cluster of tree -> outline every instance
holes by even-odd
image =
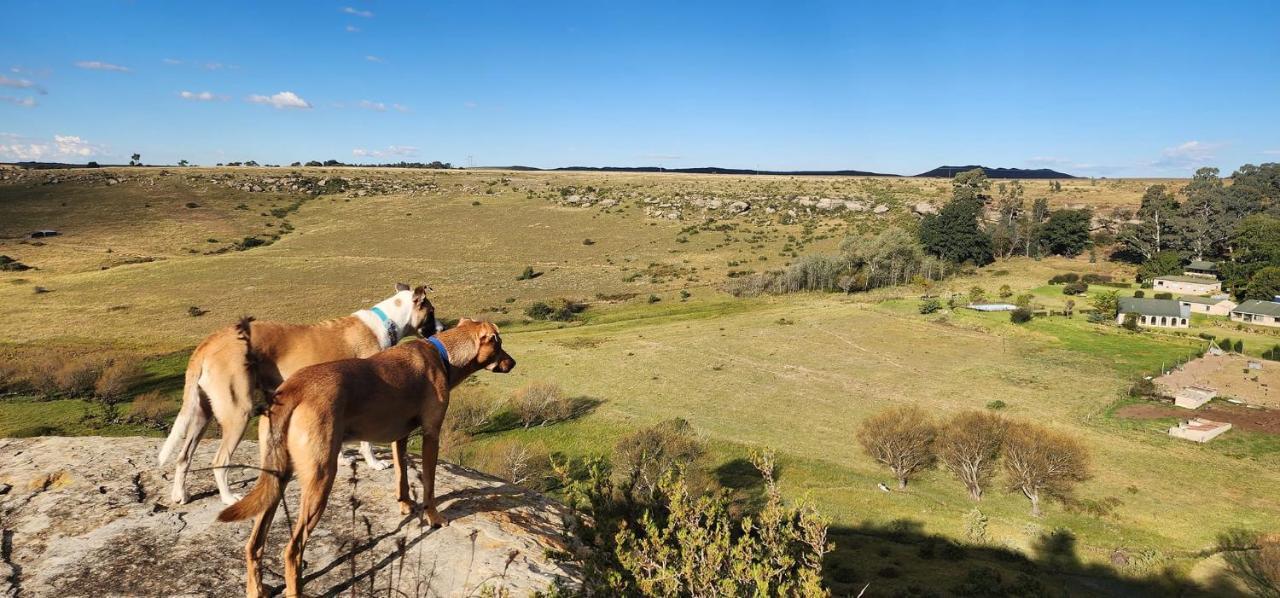
[[[846,238],[837,255],[810,255],[799,258],[784,270],[773,271],[736,279],[727,286],[728,291],[737,296],[747,296],[765,293],[785,293],[805,291],[839,291],[847,293],[903,284],[919,280],[940,280],[955,270],[953,265],[927,254],[919,241],[908,231],[895,227],[889,227],[876,234]]]
[[[1179,272],[1187,259],[1220,261],[1220,273],[1229,287],[1241,298],[1271,299],[1273,290],[1280,281],[1280,163],[1242,166],[1232,174],[1231,185],[1225,185],[1216,168],[1198,168],[1191,182],[1176,194],[1160,183],[1147,188],[1137,212],[1131,215],[1137,221],[1123,225],[1116,236],[1121,246],[1114,256],[1141,264],[1139,275],[1144,279]]]
[[[1023,494],[1030,501],[1032,516],[1041,516],[1041,500],[1046,497],[1063,498],[1068,496],[1074,484],[1089,478],[1089,457],[1085,448],[1073,437],[1032,423],[1011,421],[992,413],[976,411],[963,412],[940,424],[927,412],[916,405],[905,405],[883,411],[864,421],[859,432],[859,442],[866,454],[890,469],[897,480],[899,489],[904,489],[912,477],[939,464],[964,484],[973,500],[980,500],[1002,464],[1005,475],[1005,486],[1009,491]]]
[[[433,161],[428,163],[414,162],[407,162],[403,161],[395,163],[375,164],[349,164],[333,159],[322,161],[313,160],[305,162],[296,161],[290,164],[291,167],[340,167],[349,166],[391,168],[424,169],[450,169],[454,168],[451,163],[438,161]]]
[[[1015,255],[1063,255],[1072,257],[1085,251],[1091,244],[1090,232],[1092,212],[1088,210],[1050,210],[1046,198],[1036,198],[1028,210],[1024,196],[1025,189],[1020,181],[998,184],[994,207],[995,221],[987,222],[985,215],[993,200],[990,194],[990,182],[981,168],[957,174],[953,180],[953,196],[938,213],[926,215],[921,223],[919,237],[927,253],[954,263],[988,264],[998,257],[1011,257]]]

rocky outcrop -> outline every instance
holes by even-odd
[[[215,442],[203,442],[190,480],[194,501],[179,507],[167,503],[170,470],[155,467],[158,438],[50,438],[0,439],[0,596],[232,596],[244,594],[243,548],[251,522],[220,523],[214,518],[221,509],[210,473],[197,467],[210,461]],[[392,471],[372,471],[359,462],[353,484],[351,468],[342,468],[326,511],[307,548],[305,572],[307,595],[334,595],[352,592],[369,595],[460,596],[481,594],[486,587],[520,596],[546,589],[559,580],[572,586],[580,580],[572,569],[548,556],[568,547],[563,525],[566,508],[544,497],[461,467],[441,464],[436,486],[449,526],[435,530],[417,525],[417,517],[401,517],[395,501]],[[264,582],[271,588],[282,588],[280,555],[297,503],[297,484],[288,488],[286,506],[277,513],[266,551]],[[253,463],[258,449],[246,442],[237,453],[234,463]],[[232,474],[241,494],[256,475],[247,467]]]

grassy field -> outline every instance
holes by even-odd
[[[976,565],[1033,574],[1083,593],[1119,593],[1114,577],[1149,575],[1165,568],[1204,581],[1216,579],[1221,563],[1209,555],[1218,534],[1232,526],[1269,531],[1280,527],[1280,446],[1270,438],[1235,432],[1205,447],[1168,439],[1168,421],[1116,418],[1134,379],[1196,352],[1205,342],[1190,334],[1135,333],[1058,316],[1013,326],[1006,315],[957,310],[920,316],[916,296],[982,287],[993,297],[1002,284],[1056,309],[1063,297],[1046,279],[1063,271],[1132,277],[1131,269],[1086,259],[1010,260],[925,288],[884,289],[855,296],[819,295],[734,299],[716,289],[732,271],[783,267],[793,251],[831,251],[846,233],[913,219],[905,205],[947,193],[945,180],[479,172],[465,173],[384,173],[376,176],[434,178],[436,191],[365,196],[319,195],[282,217],[269,216],[273,206],[290,206],[297,197],[216,189],[197,194],[195,183],[166,178],[151,188],[135,179],[110,187],[0,186],[0,208],[16,217],[0,223],[0,252],[40,269],[0,275],[0,347],[11,356],[42,346],[105,347],[148,354],[148,387],[176,395],[185,349],[242,313],[299,321],[339,316],[383,298],[397,280],[432,283],[440,317],[482,314],[504,323],[505,344],[521,365],[509,376],[480,375],[474,390],[502,395],[532,381],[553,381],[569,393],[601,401],[588,416],[562,424],[479,437],[480,445],[514,439],[572,455],[604,454],[630,430],[676,416],[687,419],[712,448],[711,465],[725,470],[755,448],[773,448],[782,460],[782,485],[791,498],[808,498],[833,520],[836,551],[828,571],[836,591],[853,593],[868,581],[885,594],[913,586],[950,587]],[[901,494],[876,489],[889,475],[858,450],[856,431],[865,417],[895,403],[913,402],[940,416],[1002,400],[1005,414],[1066,431],[1091,447],[1095,476],[1079,488],[1080,501],[1112,505],[1101,515],[1050,504],[1046,518],[1032,519],[1026,499],[996,488],[977,506],[989,519],[991,545],[957,558],[934,557],[931,538],[963,538],[965,515],[975,508],[958,483],[941,471],[928,472]],[[762,214],[706,223],[646,217],[644,199],[696,196],[869,196],[894,207],[888,214],[810,214],[797,220]],[[0,433],[101,433],[80,401],[0,400]],[[1133,208],[1147,182],[1075,180],[1049,195],[1046,182],[1027,182],[1029,198],[1045,193],[1055,205]],[[526,323],[520,314],[530,301],[572,297],[592,303],[580,322]],[[293,229],[270,246],[206,256],[207,247],[276,229],[286,220]],[[568,207],[554,200],[565,187],[632,199],[607,209]],[[21,233],[36,227],[65,231],[42,246],[19,243]],[[102,269],[107,255],[161,258]],[[1117,548],[1142,557],[1116,569],[1107,564]],[[143,426],[108,426],[108,434],[159,434]],[[543,274],[531,280],[515,280],[526,265]],[[1005,548],[1027,555],[1037,566],[1010,559]],[[186,314],[192,305],[209,311],[198,318]],[[1226,336],[1264,341],[1228,328]]]

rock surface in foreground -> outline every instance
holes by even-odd
[[[179,507],[168,503],[171,469],[154,465],[160,438],[48,438],[0,439],[0,529],[3,533],[0,596],[177,595],[234,596],[244,592],[243,548],[252,522],[220,523],[214,518],[222,508],[207,467],[217,442],[203,442],[188,479],[193,501]],[[442,512],[452,523],[438,531],[418,525],[416,516],[402,517],[395,500],[392,470],[372,471],[360,462],[354,495],[358,502],[353,515],[350,467],[342,467],[327,509],[305,552],[306,594],[314,596],[345,594],[415,596],[476,595],[486,586],[519,596],[546,589],[558,578],[574,583],[576,575],[546,555],[565,547],[564,507],[543,497],[460,467],[442,463],[436,480]],[[297,484],[288,486],[286,508],[278,510],[266,550],[264,582],[272,589],[282,588],[280,555],[297,505]],[[248,467],[232,473],[233,490],[243,495],[257,475]],[[252,463],[258,448],[245,442],[233,462]],[[414,470],[414,498],[421,496]]]

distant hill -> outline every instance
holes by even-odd
[[[1078,177],[1049,169],[993,168],[975,165],[966,166],[942,166],[914,176],[921,177],[952,178],[957,173],[980,168],[984,171],[988,178],[999,179],[1069,179]]]
[[[525,171],[605,172],[666,173],[716,174],[735,175],[781,175],[804,176],[891,176],[895,177],[901,175],[854,170],[816,170],[782,171],[741,169],[714,167],[680,168],[667,168],[651,166],[633,167],[621,167],[605,166],[601,167],[579,166],[573,166],[545,169],[516,165],[512,166],[482,167],[510,170]]]

